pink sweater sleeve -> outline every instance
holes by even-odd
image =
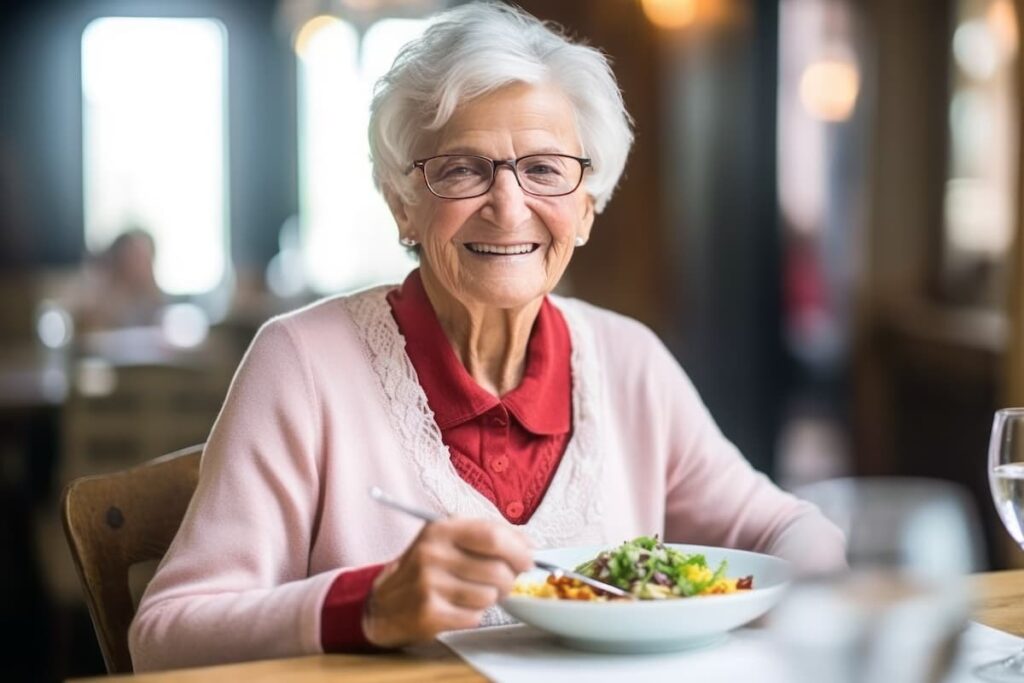
[[[816,507],[781,490],[764,475],[754,470],[736,448],[720,431],[689,379],[659,341],[658,352],[651,354],[654,375],[664,388],[668,419],[664,427],[669,435],[669,459],[667,476],[665,535],[667,540],[749,549],[782,557],[794,563],[798,572],[805,574],[831,571],[845,566],[845,541],[840,530],[823,516]]]
[[[304,353],[283,322],[273,320],[259,332],[237,373],[204,452],[198,486],[178,533],[143,598],[128,635],[135,671],[205,665],[224,662],[321,652],[321,610],[330,587],[342,570],[307,576],[310,550],[318,515],[320,432],[317,397]]]

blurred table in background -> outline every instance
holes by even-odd
[[[0,345],[0,483],[6,488],[27,488],[31,499],[40,499],[48,493],[50,476],[59,446],[59,414],[68,392],[68,384],[63,353],[40,348],[33,344]]]
[[[57,509],[60,491],[70,478],[124,467],[206,439],[234,371],[258,326],[278,310],[271,299],[252,295],[241,314],[213,323],[206,312],[187,302],[172,301],[157,325],[86,331],[69,304],[81,283],[82,270],[77,267],[0,272],[0,516],[0,574],[6,578],[0,587],[0,629],[7,637],[6,678],[13,680],[54,680],[102,671],[103,665],[62,533]]]
[[[139,327],[87,333],[76,337],[70,345],[51,349],[33,341],[0,345],[0,455],[4,463],[4,478],[13,482],[43,461],[64,474],[52,482],[57,489],[71,477],[124,467],[206,439],[240,357],[239,344],[214,333],[187,347],[172,344],[161,327]],[[32,488],[37,491],[42,482],[35,481]]]
[[[2,575],[23,577],[12,586],[10,600],[21,594],[32,595],[19,612],[22,622],[49,611],[52,625],[39,627],[52,632],[47,639],[66,639],[72,647],[79,641],[92,645],[91,633],[53,635],[83,607],[80,589],[65,543],[58,513],[59,493],[73,478],[127,468],[171,451],[205,441],[219,411],[240,354],[238,342],[214,329],[189,345],[174,344],[161,327],[138,327],[80,334],[64,345],[49,349],[37,340],[0,344],[0,494],[5,500],[4,559],[0,564]],[[62,677],[61,664],[55,663],[52,677]]]
[[[0,411],[16,410],[20,409],[31,410],[60,404],[66,396],[67,386],[62,353],[40,348],[36,345],[0,347]]]

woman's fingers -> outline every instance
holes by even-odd
[[[492,604],[509,593],[520,570],[514,568],[512,563],[523,564],[528,568],[533,565],[529,549],[515,531],[510,538],[504,541],[500,533],[491,535],[486,526],[494,526],[499,532],[508,531],[489,522],[482,523],[478,520],[449,520],[447,524],[440,525],[429,534],[424,534],[427,540],[419,545],[414,551],[417,559],[424,567],[440,568],[465,582],[480,584],[493,587],[497,592]],[[488,550],[498,547],[498,551],[487,554],[468,549]],[[526,554],[526,559],[518,557],[524,550]]]
[[[379,576],[371,593],[364,625],[367,637],[377,645],[394,646],[431,638],[443,630],[473,627],[478,624],[485,609],[493,605],[510,592],[516,575],[532,566],[532,550],[526,537],[514,530],[486,520],[448,519],[426,525],[417,538],[393,566]]]
[[[364,634],[371,643],[381,647],[396,647],[433,638],[437,633],[447,630],[471,628],[479,624],[483,614],[483,609],[462,606],[453,602],[447,591],[431,590],[425,594],[415,585],[391,581],[382,576],[370,597],[364,614],[363,625]],[[481,600],[470,596],[467,601],[472,602]]]
[[[465,583],[484,585],[494,589],[496,596],[492,602],[496,602],[511,592],[517,575],[505,561],[465,552],[455,558],[450,566],[450,571],[453,576]]]
[[[455,545],[467,552],[502,560],[517,574],[532,568],[532,549],[529,541],[523,534],[511,528],[483,520],[457,518],[443,521],[451,528]]]

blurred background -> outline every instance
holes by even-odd
[[[688,370],[720,425],[754,464],[788,488],[844,474],[922,475],[960,482],[973,492],[985,523],[991,568],[1021,565],[1021,552],[1004,539],[989,498],[984,458],[992,414],[999,405],[1024,404],[1024,319],[1019,282],[1021,264],[1019,0],[521,0],[522,7],[610,54],[638,135],[619,190],[562,282],[562,291],[637,318],[657,331]],[[452,0],[8,0],[0,5],[0,624],[7,672],[16,679],[53,680],[105,670],[58,524],[61,488],[73,477],[123,468],[205,439],[235,368],[257,327],[268,317],[322,296],[400,279],[413,266],[370,179],[365,128],[372,85],[402,46]]]

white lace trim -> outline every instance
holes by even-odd
[[[386,296],[393,286],[381,286],[342,299],[364,343],[367,356],[384,396],[392,426],[416,468],[424,488],[431,494],[438,512],[506,521],[493,504],[457,474],[411,362],[405,352],[405,341],[394,320]],[[573,433],[559,466],[543,499],[528,523],[519,527],[541,548],[602,543],[602,509],[597,494],[603,459],[598,434],[599,425],[594,407],[601,404],[598,394],[602,385],[590,331],[569,300],[553,298],[569,327],[572,344],[571,366],[572,370]]]

